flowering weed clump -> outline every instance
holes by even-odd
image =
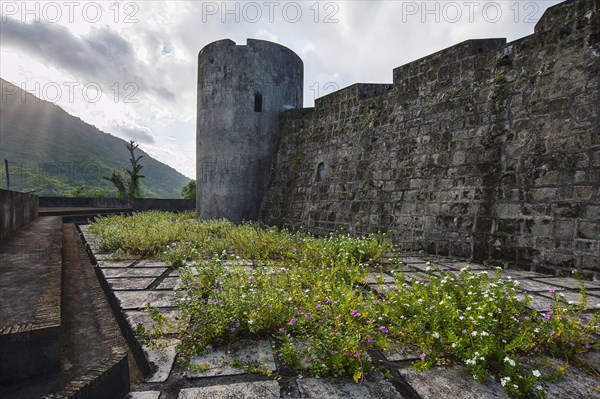
[[[154,331],[137,331],[140,335],[157,338],[166,333],[180,337],[179,359],[184,365],[211,345],[223,345],[247,337],[270,337],[277,343],[279,359],[297,372],[316,376],[350,374],[357,383],[372,366],[367,350],[383,350],[402,345],[417,346],[421,352],[413,367],[423,370],[431,367],[441,358],[450,358],[462,362],[478,382],[491,375],[496,377],[511,397],[544,397],[540,382],[554,378],[557,372],[549,366],[551,357],[571,358],[597,344],[592,335],[598,333],[598,312],[584,325],[577,316],[585,306],[585,292],[579,304],[571,304],[554,292],[552,306],[540,312],[530,309],[530,298],[518,298],[518,282],[501,278],[501,271],[477,273],[468,268],[458,271],[442,271],[432,265],[415,280],[400,271],[394,273],[395,283],[384,286],[382,277],[377,290],[365,284],[367,273],[391,269],[381,258],[392,247],[385,236],[353,237],[346,234],[335,234],[322,238],[275,229],[265,229],[253,224],[233,225],[224,221],[189,221],[191,215],[173,215],[154,212],[129,218],[113,217],[99,220],[94,227],[101,236],[107,249],[150,254],[179,267],[184,287],[178,304],[180,316],[176,322],[169,321],[157,311],[151,312],[157,327]],[[144,233],[132,232],[140,228]]]

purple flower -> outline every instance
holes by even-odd
[[[292,325],[296,323],[298,319],[295,317],[294,317],[290,320],[289,324],[293,324]]]
[[[555,290],[554,289],[550,289],[549,292],[551,293],[555,293]]]
[[[527,321],[531,319],[530,318],[529,316],[525,316],[524,319],[525,320]]]
[[[285,328],[279,328],[279,332],[281,333],[285,333],[286,329],[285,331]]]
[[[377,305],[381,302],[379,300],[375,300],[373,303],[375,305]]]
[[[357,310],[353,310],[351,313],[352,316],[356,317],[360,315],[360,312]]]
[[[367,340],[367,342],[372,343],[373,342],[373,338],[371,337],[370,336]]]
[[[353,354],[353,357],[358,358],[362,355],[358,352],[357,352]]]
[[[221,303],[222,302],[218,300],[214,303],[217,305],[220,305]]]
[[[309,314],[305,314],[305,318],[310,319],[313,317]]]
[[[321,306],[321,304],[316,304],[315,308],[320,308]]]
[[[249,277],[248,279],[249,283],[254,283],[254,281],[255,281],[253,277]]]
[[[422,361],[424,361],[426,357],[426,354],[424,353],[422,353],[420,357]]]
[[[463,334],[466,334],[467,332],[466,328],[465,330],[464,328],[462,331]]]
[[[385,326],[381,326],[379,329],[381,332],[385,334],[389,332],[389,331]]]
[[[555,332],[553,329],[551,332],[550,330],[550,335],[554,335],[555,333]]]
[[[240,327],[240,323],[238,322],[236,322],[235,325],[236,327]]]
[[[198,324],[196,323],[194,323],[194,325],[192,327],[194,330],[198,328]]]

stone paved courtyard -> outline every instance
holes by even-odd
[[[349,377],[310,378],[293,373],[280,364],[273,343],[266,339],[257,341],[243,340],[224,348],[214,348],[193,359],[192,363],[202,364],[211,366],[204,372],[186,370],[175,363],[177,339],[162,339],[162,349],[150,349],[135,339],[133,332],[139,323],[149,328],[152,321],[146,309],[148,305],[157,308],[169,318],[176,316],[181,284],[178,271],[161,262],[141,260],[111,260],[111,254],[97,252],[94,235],[87,231],[87,226],[80,226],[100,270],[99,277],[117,309],[117,319],[121,319],[129,333],[130,346],[138,346],[153,370],[141,385],[129,394],[128,398],[142,399],[241,398],[434,398],[448,397],[459,398],[507,398],[503,387],[491,377],[481,384],[477,383],[463,366],[450,361],[424,372],[417,372],[409,366],[420,357],[416,348],[403,347],[385,352],[369,351],[372,360],[390,370],[385,378],[382,372],[371,373],[360,386]],[[503,277],[519,280],[522,296],[530,295],[534,309],[541,310],[550,306],[552,299],[550,290],[564,294],[568,300],[577,301],[579,288],[577,280],[518,270],[503,270]],[[567,375],[556,383],[544,383],[550,398],[589,398],[600,397],[600,379],[571,365],[564,364]],[[436,262],[443,269],[458,272],[465,267],[495,275],[495,268],[451,259],[413,255],[401,257],[407,277],[426,279],[424,272],[428,261]],[[249,361],[254,360],[266,365],[278,378],[246,373],[244,369],[232,367],[229,360],[235,358]],[[588,310],[581,316],[588,321],[592,314],[600,309],[600,282],[586,281]],[[369,274],[366,286],[384,295],[387,290],[393,289],[394,280],[391,274],[383,274],[383,283],[378,284],[379,274]],[[596,370],[600,372],[600,353],[591,351],[582,358]]]

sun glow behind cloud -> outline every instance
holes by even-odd
[[[236,2],[177,1],[117,2],[1,2],[0,76],[44,99],[54,102],[71,113],[109,133],[128,139],[138,139],[143,149],[190,177],[195,177],[195,140],[197,61],[197,51],[212,41],[229,38],[243,45],[248,37],[271,40],[290,48],[303,58],[305,69],[304,94],[305,106],[312,106],[315,98],[357,82],[391,82],[393,68],[470,38],[505,37],[511,40],[533,33],[534,24],[546,9],[560,1],[522,1],[448,1]],[[63,90],[55,95],[57,87]]]

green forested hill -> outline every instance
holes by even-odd
[[[124,169],[129,167],[129,153],[124,140],[103,132],[78,118],[69,114],[59,107],[21,90],[7,81],[0,79],[1,86],[0,117],[0,188],[6,188],[5,158],[9,163],[10,189],[17,191],[34,191],[41,196],[59,196],[72,195],[75,189],[85,188],[84,192],[104,192],[106,196],[113,196],[117,194],[113,184],[101,177],[110,176],[113,169]],[[144,166],[141,173],[146,176],[142,181],[142,192],[145,197],[172,198],[179,198],[182,187],[190,180],[174,169],[152,158],[142,150],[143,144],[135,153],[143,156],[139,163]]]

